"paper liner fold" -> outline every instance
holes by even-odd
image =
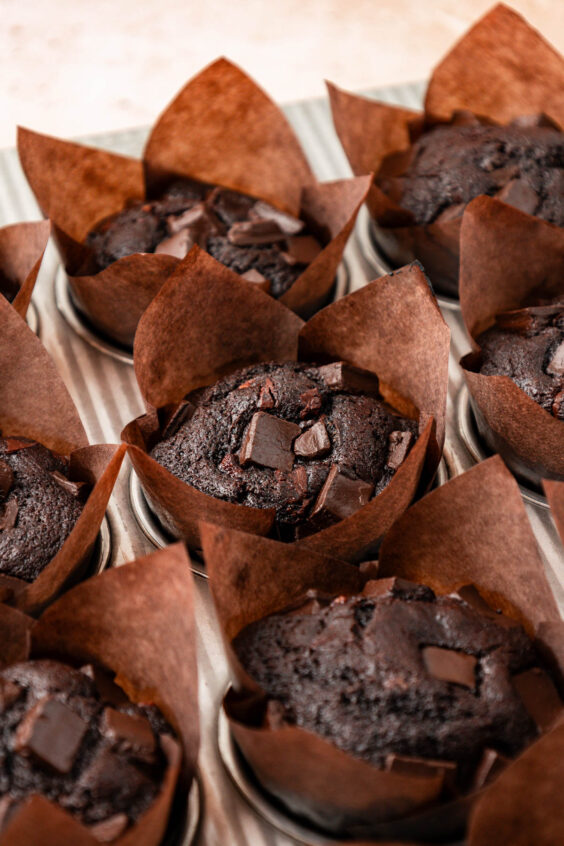
[[[468,205],[463,216],[461,231],[460,294],[462,314],[475,351],[460,361],[467,384],[472,396],[478,430],[490,449],[499,452],[511,469],[534,486],[539,487],[541,476],[564,479],[564,423],[553,416],[527,395],[508,376],[479,374],[479,347],[475,338],[494,323],[496,314],[536,304],[540,300],[564,299],[564,229],[532,217],[488,197],[478,197]]]
[[[116,674],[116,682],[122,686],[132,701],[156,704],[178,733],[182,747],[170,737],[162,743],[169,763],[162,788],[154,803],[123,835],[112,842],[119,846],[156,846],[162,842],[173,797],[182,769],[184,785],[188,785],[194,773],[199,742],[193,589],[188,558],[184,546],[177,544],[106,573],[76,587],[50,607],[33,627],[31,657],[54,657],[77,664],[94,661]],[[78,822],[59,807],[40,796],[33,796],[17,810],[0,836],[1,846],[37,846],[37,832],[41,830],[41,843],[52,846],[68,843],[93,846],[99,842]],[[4,614],[12,609],[0,608],[0,624]]]
[[[316,182],[297,138],[279,107],[237,66],[221,58],[195,76],[164,111],[153,128],[141,161],[58,139],[20,128],[18,135],[18,149],[23,168],[43,213],[52,220],[54,233],[77,306],[97,329],[122,345],[131,347],[138,319],[179,261],[161,254],[133,254],[98,272],[91,248],[84,244],[85,237],[102,219],[121,210],[129,200],[157,196],[169,178],[183,176],[249,193],[295,215],[302,213],[323,236],[323,251],[305,270],[282,299],[289,307],[306,316],[326,303],[335,280],[335,274],[358,211],[369,189],[370,177],[321,184]]]
[[[50,226],[49,221],[21,223],[0,228],[0,293],[11,296],[14,309],[24,318],[26,314],[50,233]]]
[[[379,374],[383,397],[404,415],[419,418],[420,436],[387,488],[352,516],[295,544],[356,561],[374,551],[383,533],[412,500],[422,477],[424,486],[430,484],[437,467],[444,435],[449,333],[422,272],[417,265],[378,280],[322,310],[305,325],[295,314],[260,290],[244,282],[194,246],[140,320],[134,351],[135,372],[142,392],[148,404],[159,408],[128,424],[121,436],[129,445],[130,457],[152,507],[169,533],[186,538],[191,547],[200,547],[198,521],[204,520],[263,535],[271,531],[274,511],[234,504],[214,498],[177,479],[146,454],[159,440],[165,407],[180,401],[187,393],[210,383],[244,366],[257,362],[297,360],[299,346],[306,360],[345,360]],[[205,272],[211,284],[206,288],[200,282]]]
[[[311,588],[334,595],[359,593],[361,572],[354,577],[347,563],[325,559],[274,541],[245,535],[222,527],[206,525],[201,529],[203,552],[209,576],[209,582],[236,687],[226,698],[224,706],[235,740],[261,784],[295,813],[326,829],[344,831],[350,836],[424,840],[454,836],[463,827],[468,812],[480,792],[437,803],[437,793],[424,795],[431,785],[400,784],[393,776],[339,750],[326,741],[293,725],[275,729],[264,723],[264,694],[239,664],[230,643],[245,626],[292,603]],[[439,594],[447,593],[472,582],[492,605],[525,625],[531,636],[542,624],[556,628],[562,623],[545,575],[543,564],[515,481],[498,457],[493,457],[427,495],[401,517],[386,536],[381,549],[378,577],[398,576],[427,584]]]
[[[543,480],[543,487],[548,500],[553,518],[562,541],[564,544],[564,483],[554,482],[556,481]]]
[[[460,219],[423,225],[415,224],[412,214],[401,207],[378,181],[379,177],[392,174],[399,177],[408,166],[410,147],[431,124],[438,122],[450,122],[456,110],[469,110],[495,124],[506,124],[516,116],[544,113],[564,129],[564,60],[521,16],[502,4],[496,6],[471,28],[435,68],[428,85],[424,111],[416,112],[349,93],[327,83],[335,128],[355,175],[373,171],[376,179],[366,202],[373,220],[371,233],[392,264],[400,266],[416,258],[421,261],[437,290],[452,296],[457,296],[459,251]]]

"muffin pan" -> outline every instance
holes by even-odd
[[[229,843],[238,846],[289,846],[301,838],[312,844],[332,842],[311,831],[306,831],[277,809],[243,777],[228,736],[223,728],[218,749],[218,708],[228,682],[228,670],[223,658],[206,578],[196,579],[196,604],[201,682],[200,691],[202,745],[200,756],[200,798],[205,800],[201,819],[202,841],[211,846]],[[69,297],[65,276],[53,251],[48,249],[34,293],[34,302],[38,312],[40,337],[57,365],[76,403],[91,443],[117,443],[123,425],[144,411],[129,355],[123,350],[112,349],[80,321]],[[122,472],[107,509],[113,538],[108,564],[116,567],[168,542],[168,537],[155,524],[134,476]],[[452,333],[447,436],[439,481],[462,472],[484,457],[485,452],[477,452],[466,432],[463,414],[458,416],[456,403],[463,380],[457,361],[470,348],[457,303],[439,297],[440,307]],[[286,111],[320,180],[336,179],[348,173],[345,157],[336,138],[325,101],[311,101],[287,106]],[[545,504],[527,493],[526,508],[544,556],[549,579],[558,600],[564,608],[564,565],[561,545]],[[350,285],[337,281],[339,293],[361,287],[366,281],[388,270],[369,238],[367,213],[363,209],[357,223],[356,238],[352,237],[345,253]],[[38,218],[38,211],[13,151],[0,152],[0,158],[14,188],[14,197],[10,204],[0,195],[0,224]],[[140,130],[84,140],[125,154],[139,155],[147,132]],[[418,84],[374,92],[377,97],[409,107],[420,106],[422,87]],[[199,803],[191,795],[188,815],[189,829],[171,832],[165,846],[188,846]],[[104,547],[107,525],[102,526],[99,543]],[[377,258],[370,263],[367,246]],[[249,808],[249,802],[256,807],[259,817]]]

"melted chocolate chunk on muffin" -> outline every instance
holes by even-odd
[[[491,609],[472,585],[463,587],[454,595],[437,597],[430,588],[393,578],[369,582],[364,595],[332,599],[305,597],[303,605],[278,612],[247,626],[234,640],[235,651],[244,668],[268,696],[266,720],[274,728],[290,724],[314,732],[343,750],[378,767],[409,773],[412,766],[447,771],[460,788],[485,781],[494,763],[499,766],[506,756],[515,756],[561,713],[562,703],[548,675],[541,670],[532,643],[519,625]]]
[[[304,222],[275,208],[264,201],[227,189],[186,180],[173,183],[161,199],[135,203],[97,225],[88,235],[86,241],[93,248],[97,264],[100,269],[125,256],[135,253],[164,253],[183,259],[195,243],[223,264],[252,282],[259,283],[275,297],[281,297],[322,250],[321,242],[308,231]]]
[[[68,463],[64,457],[51,452],[40,444],[24,439],[8,437],[0,440],[0,574],[16,577],[29,582],[34,580],[57,553],[72,530],[82,511],[86,487],[84,483],[71,481],[68,477]]]
[[[443,126],[425,134],[414,144],[412,160],[402,183],[401,206],[411,211],[417,224],[451,220],[462,215],[466,203],[481,194],[492,196],[525,212],[560,226],[564,226],[564,134],[552,126],[545,126],[540,116],[538,120],[518,118],[509,126]]]
[[[155,706],[135,706],[105,672],[91,665],[77,670],[56,661],[36,660],[12,665],[0,673],[0,708],[2,715],[2,729],[0,736],[0,831],[20,802],[33,794],[39,794],[56,803],[88,827],[93,836],[101,842],[112,842],[152,804],[160,789],[166,768],[166,760],[159,737],[173,732]]]
[[[479,372],[485,375],[507,375],[531,398],[556,418],[564,421],[564,303],[557,305],[533,307],[505,313],[497,316],[495,325],[484,332],[476,339],[481,349],[481,364]]]
[[[317,531],[354,513],[387,485],[417,438],[417,422],[401,417],[379,397],[377,376],[339,361],[322,367],[288,362],[261,364],[237,371],[204,391],[195,408],[185,407],[181,412],[190,417],[178,426],[176,419],[163,431],[163,439],[151,452],[151,456],[175,476],[214,497],[259,508],[274,508],[281,537],[297,537]]]

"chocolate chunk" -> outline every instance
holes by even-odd
[[[88,487],[87,483],[80,481],[75,481],[68,478],[58,471],[52,471],[51,475],[56,482],[64,489],[79,499],[85,498],[84,495]]]
[[[305,236],[290,237],[287,241],[287,249],[281,253],[289,264],[302,264],[309,265],[315,260],[322,250],[321,244],[313,236],[303,235]]]
[[[102,821],[88,827],[90,832],[100,843],[110,843],[122,834],[128,826],[129,822],[127,815],[123,813],[118,813]]]
[[[116,706],[125,704],[129,701],[125,693],[112,679],[109,674],[100,668],[91,664],[80,667],[80,671],[90,678],[94,683],[99,695],[103,702]]]
[[[204,203],[198,203],[179,215],[169,215],[166,219],[168,233],[172,236],[189,227],[193,226],[194,224],[203,220],[206,214]]]
[[[301,432],[298,425],[263,412],[256,412],[252,418],[245,435],[239,456],[240,462],[243,466],[249,462],[264,466],[287,471],[292,469],[294,458],[292,451],[292,443]]]
[[[463,203],[449,206],[442,211],[436,218],[434,222],[441,223],[446,223],[461,218],[467,205]]]
[[[432,646],[422,648],[423,660],[428,673],[438,679],[467,687],[474,690],[476,685],[475,671],[478,660],[473,656],[459,651]]]
[[[326,480],[320,492],[311,516],[318,521],[326,517],[331,522],[345,518],[353,514],[370,501],[375,486],[362,480],[352,480],[343,473],[338,465],[332,465]]]
[[[391,470],[397,470],[401,465],[405,459],[409,450],[413,437],[411,432],[398,430],[390,433],[388,440],[388,445],[389,451],[386,464]]]
[[[273,381],[268,377],[266,377],[264,385],[260,388],[260,393],[257,405],[259,409],[270,409],[275,407],[277,400]]]
[[[252,211],[253,215],[260,219],[275,222],[279,230],[286,235],[293,236],[298,234],[304,227],[304,222],[272,206],[265,201],[259,200],[254,205]]]
[[[24,717],[17,730],[14,747],[19,754],[31,754],[41,762],[62,774],[70,772],[82,740],[88,728],[87,723],[66,705],[50,697],[46,697],[38,702]]]
[[[191,248],[197,241],[193,236],[192,231],[187,228],[181,230],[174,235],[161,241],[155,249],[155,253],[170,255],[177,258],[182,259],[187,255]]]
[[[317,416],[322,406],[322,398],[317,388],[313,388],[304,392],[300,396],[300,400],[303,406],[302,410],[300,412],[300,418],[304,419],[308,417]]]
[[[483,787],[487,783],[492,782],[511,761],[493,749],[485,748],[481,761],[476,769],[473,781],[473,789],[477,790]]]
[[[17,500],[15,497],[7,501],[0,516],[0,531],[3,531],[11,529],[15,526],[19,509]]]
[[[386,756],[386,770],[398,774],[416,778],[430,778],[443,777],[447,771],[456,772],[456,762],[409,757],[390,754]]]
[[[162,438],[167,438],[171,436],[179,429],[181,425],[188,421],[194,413],[195,407],[190,401],[185,400],[177,407],[165,423],[161,433]]]
[[[155,740],[150,724],[147,719],[139,715],[130,715],[107,707],[102,714],[101,731],[110,742],[112,750],[125,753],[132,757],[149,763],[154,760]]]
[[[241,278],[248,282],[258,285],[262,290],[269,291],[270,289],[270,283],[268,279],[262,274],[257,270],[252,268],[241,274]]]
[[[31,440],[12,437],[7,437],[4,442],[5,448],[6,453],[8,454],[32,447],[36,445],[36,442]]]
[[[379,565],[379,561],[377,560],[372,560],[364,561],[359,564],[359,570],[362,575],[367,579],[371,581],[376,581],[378,578]]]
[[[325,426],[323,421],[319,420],[310,428],[298,437],[294,443],[294,454],[308,458],[317,458],[327,453],[331,448],[331,443]]]
[[[14,476],[12,469],[9,464],[1,460],[0,461],[0,499],[3,499],[9,492],[13,484]]]
[[[0,712],[6,711],[20,696],[22,692],[22,688],[17,684],[5,679],[0,679]]]
[[[253,246],[281,241],[285,240],[285,235],[274,221],[268,220],[257,220],[255,221],[243,221],[234,223],[230,228],[227,234],[228,241],[236,246]]]
[[[564,376],[564,342],[562,340],[554,352],[550,361],[546,368],[546,373],[555,376]]]
[[[81,773],[77,781],[77,792],[87,792],[94,803],[110,799],[115,793],[120,794],[124,785],[128,786],[129,795],[133,796],[150,788],[151,782],[147,776],[135,765],[120,757],[106,747],[99,747],[98,753],[86,768]]]
[[[496,198],[517,209],[528,214],[534,214],[539,201],[538,196],[534,189],[525,181],[521,179],[514,179],[509,182],[496,194]]]
[[[377,376],[373,373],[353,366],[341,361],[319,367],[319,374],[327,386],[334,391],[344,391],[366,393],[377,395],[379,394],[379,381]]]
[[[553,683],[550,678],[542,669],[536,667],[512,677],[513,684],[526,709],[540,730],[545,732],[562,713],[563,704]]]

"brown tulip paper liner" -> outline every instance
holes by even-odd
[[[302,215],[321,238],[324,248],[281,299],[287,306],[307,316],[328,299],[347,239],[370,185],[370,176],[327,183],[317,183],[297,138],[280,108],[238,67],[220,58],[191,79],[158,119],[151,132],[141,161],[50,137],[19,128],[18,147],[22,165],[42,212],[53,221],[55,236],[76,303],[95,326],[120,343],[131,346],[138,319],[179,261],[160,254],[134,254],[96,273],[92,250],[83,243],[88,233],[103,218],[121,211],[128,200],[156,196],[170,177],[187,177],[237,190],[265,200],[294,215]]]
[[[293,725],[275,729],[264,721],[265,696],[241,666],[230,644],[247,625],[291,605],[311,589],[330,595],[360,594],[365,576],[345,562],[312,553],[273,541],[208,524],[201,526],[202,544],[211,590],[235,685],[223,702],[236,743],[261,784],[294,813],[323,828],[344,829],[355,837],[377,836],[381,838],[431,841],[457,832],[479,792],[437,804],[440,788],[436,783],[385,772],[336,748],[320,737]],[[494,457],[437,489],[412,506],[393,526],[381,546],[378,577],[398,576],[430,586],[437,594],[447,594],[466,584],[474,584],[489,604],[525,625],[530,635],[540,637],[540,625],[563,625],[545,575],[543,564],[515,481],[498,457]]]
[[[50,223],[46,221],[37,222],[21,223],[0,228],[0,293],[11,300],[13,306],[20,316],[25,318],[46,246],[50,233]]]
[[[472,341],[473,351],[460,361],[472,397],[478,428],[490,449],[500,453],[510,468],[536,487],[540,487],[540,477],[564,479],[564,423],[553,416],[527,395],[508,376],[479,374],[480,350],[475,338],[494,323],[497,314],[534,305],[543,300],[564,299],[564,230],[512,208],[489,197],[478,197],[470,203],[464,213],[461,230],[460,297],[463,318]]]
[[[334,125],[354,174],[374,172],[376,182],[381,177],[403,175],[409,162],[411,146],[429,126],[438,122],[449,123],[456,118],[456,111],[470,111],[492,124],[507,124],[516,116],[543,113],[564,128],[564,60],[518,13],[500,3],[476,23],[435,68],[427,88],[424,111],[412,111],[351,94],[328,83]],[[423,225],[416,224],[412,214],[400,206],[393,190],[388,193],[374,182],[366,202],[376,227],[377,240],[392,263],[402,265],[416,258],[422,262],[434,285],[444,293],[457,296],[460,219]]]
[[[193,591],[189,560],[184,545],[176,544],[121,567],[107,572],[73,588],[44,612],[31,630],[31,655],[19,655],[15,660],[40,657],[52,657],[77,665],[94,662],[115,674],[115,680],[133,702],[155,704],[177,732],[179,742],[166,736],[163,745],[169,763],[161,791],[151,806],[123,835],[112,841],[117,846],[157,846],[162,840],[177,784],[187,789],[194,773],[199,746],[198,708]],[[40,830],[42,846],[60,846],[65,843],[95,846],[99,843],[81,823],[42,796],[34,795],[19,807],[0,836],[0,846],[36,846]],[[0,625],[4,626],[4,616],[19,612],[0,606]]]
[[[55,598],[67,583],[83,576],[87,568],[106,508],[125,454],[124,446],[106,445],[89,446],[78,412],[53,362],[41,342],[4,298],[0,296],[0,324],[3,330],[0,345],[0,431],[2,435],[29,438],[70,459],[70,479],[88,483],[92,488],[78,521],[57,554],[31,584],[16,578],[9,579],[13,594],[8,601],[29,614],[35,614]]]
[[[449,334],[421,269],[414,265],[377,281],[320,311],[306,325],[291,311],[210,258],[195,246],[169,279],[141,319],[135,341],[134,366],[140,389],[151,410],[125,427],[121,437],[129,444],[130,457],[147,495],[162,524],[174,535],[186,538],[191,547],[200,547],[198,521],[205,520],[265,536],[273,526],[274,511],[221,501],[177,479],[147,454],[159,440],[170,411],[188,394],[244,366],[263,361],[312,360],[319,362],[344,360],[378,374],[382,396],[406,416],[419,417],[421,434],[387,488],[352,516],[298,543],[306,547],[331,553],[350,560],[359,560],[377,545],[378,539],[412,500],[421,478],[427,486],[435,473],[443,441],[447,382]],[[202,275],[211,281],[208,287],[201,286]]]

